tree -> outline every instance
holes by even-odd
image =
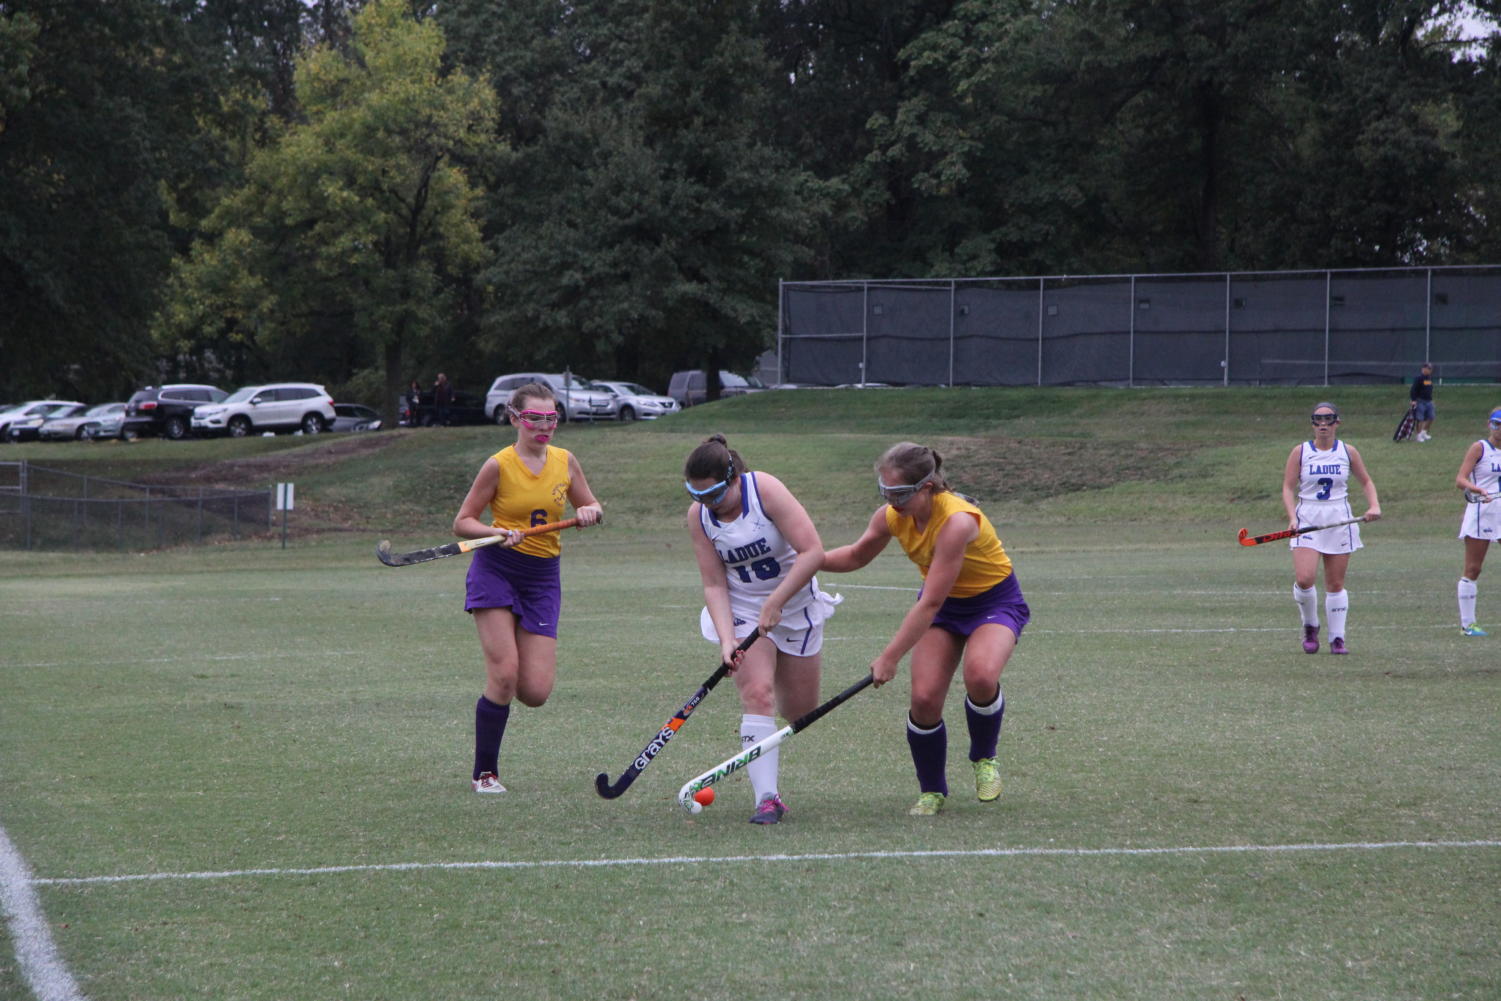
[[[527,10],[536,31],[492,34],[460,45],[523,97],[517,118],[502,118],[515,142],[496,162],[490,208],[492,265],[487,274],[496,299],[487,324],[487,346],[515,364],[607,372],[660,382],[675,368],[745,366],[772,341],[777,283],[803,251],[820,210],[807,189],[811,179],[769,142],[771,65],[753,34],[749,13],[735,5],[693,3],[682,0],[595,1]],[[547,66],[546,83],[506,74],[501,65]],[[454,20],[478,26],[462,9],[451,12]]]
[[[305,118],[251,157],[245,183],[225,197],[205,223],[207,235],[174,274],[170,301],[156,327],[163,347],[185,351],[223,336],[254,355],[260,368],[282,367],[295,362],[305,374],[332,381],[361,366],[380,371],[388,411],[405,385],[405,365],[413,348],[443,331],[458,296],[483,260],[473,167],[494,150],[495,96],[485,81],[442,68],[444,37],[436,22],[415,20],[403,0],[375,0],[356,15],[347,51],[323,44],[298,61],[295,78],[297,101]]]
[[[167,6],[154,0],[121,0],[108,4],[0,3],[0,304],[0,397],[56,393],[95,398],[115,396],[149,371],[148,324],[171,259],[162,192],[198,171],[197,120],[214,98],[211,73]]]

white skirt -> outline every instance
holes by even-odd
[[[1360,534],[1360,523],[1326,528],[1289,539],[1290,549],[1311,549],[1326,555],[1349,554],[1363,547]],[[1301,500],[1296,508],[1300,528],[1312,525],[1331,525],[1354,517],[1347,501],[1320,504]]]
[[[1483,503],[1466,502],[1458,537],[1461,539],[1470,538],[1485,540],[1495,540],[1501,537],[1501,499]]]
[[[782,621],[767,634],[779,651],[795,656],[812,656],[821,650],[823,639],[823,624],[834,612],[835,608],[844,598],[840,595],[818,591],[815,599],[796,611],[784,613]],[[731,609],[734,613],[733,626],[736,639],[744,639],[756,625],[756,620],[740,609]],[[706,640],[718,643],[719,638],[708,609],[703,607],[700,618],[701,633]]]

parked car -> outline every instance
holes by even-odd
[[[684,408],[707,401],[707,373],[703,370],[689,370],[672,373],[668,394]],[[743,377],[725,370],[720,370],[721,398],[762,391],[768,388],[755,376]]]
[[[51,416],[39,427],[39,438],[46,440],[80,440],[118,437],[126,404],[122,402],[95,405],[80,413],[69,416]]]
[[[305,434],[318,434],[331,426],[336,416],[333,401],[323,386],[311,383],[285,382],[243,387],[219,402],[201,405],[194,410],[191,425],[193,432],[208,435],[226,434],[232,437],[242,437],[255,433],[301,430]]]
[[[490,419],[499,424],[509,423],[505,408],[514,390],[528,383],[537,382],[550,386],[556,395],[560,422],[582,419],[609,419],[615,416],[616,401],[612,393],[590,380],[570,375],[565,382],[564,374],[530,373],[515,373],[500,376],[495,379],[485,397],[484,408]]]
[[[373,409],[362,404],[344,403],[334,403],[335,417],[327,430],[335,432],[345,432],[381,430],[383,423],[381,415]]]
[[[148,386],[138,391],[127,401],[125,414],[120,433],[122,438],[129,439],[144,436],[159,436],[174,440],[180,440],[189,436],[194,409],[200,405],[214,403],[224,400],[227,394],[216,386],[201,384],[170,384],[161,386]]]
[[[651,419],[680,410],[678,402],[671,397],[655,393],[640,384],[610,380],[597,380],[597,384],[609,390],[616,399],[616,417],[625,423],[637,419]]]
[[[88,409],[86,404],[70,401],[53,401],[49,409],[35,408],[33,412],[20,415],[7,421],[4,432],[5,440],[12,443],[38,440],[41,427],[48,421],[54,418],[63,418],[84,412]]]
[[[488,424],[491,419],[487,409],[485,399],[473,393],[455,390],[450,404],[446,424],[450,426],[468,424]],[[399,425],[413,427],[430,427],[438,424],[433,392],[429,389],[421,394],[415,413],[411,410],[408,397],[404,395],[398,398]]]

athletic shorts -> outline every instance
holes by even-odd
[[[1311,549],[1325,555],[1347,554],[1363,548],[1360,533],[1360,522],[1329,528],[1294,537],[1288,541],[1291,549]],[[1301,500],[1296,507],[1300,527],[1311,525],[1329,525],[1351,518],[1352,513],[1347,501],[1320,504]]]
[[[1416,400],[1414,410],[1414,419],[1417,421],[1433,421],[1435,418],[1435,409],[1433,400]]]
[[[1501,538],[1501,499],[1482,504],[1466,502],[1459,533],[1459,539],[1472,538],[1492,541]]]
[[[843,600],[842,595],[832,595],[819,591],[816,599],[796,611],[784,614],[781,622],[769,632],[768,637],[780,652],[794,656],[813,656],[821,651],[823,640],[823,622],[833,614],[836,606]],[[701,633],[705,639],[718,644],[719,638],[706,606],[700,615]],[[736,640],[744,639],[756,625],[755,621],[736,614],[733,623]]]
[[[538,557],[496,547],[473,550],[466,581],[466,612],[487,608],[510,608],[523,629],[534,634],[556,638],[561,601],[560,559],[556,557]]]
[[[934,619],[932,625],[967,638],[978,628],[987,624],[999,624],[1009,629],[1019,638],[1023,629],[1030,619],[1030,612],[1014,573],[990,589],[977,595],[962,598],[950,597],[945,600]]]

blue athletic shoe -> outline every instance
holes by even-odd
[[[1475,623],[1462,627],[1462,635],[1469,637],[1485,637],[1489,635],[1487,631],[1484,630]]]
[[[759,803],[750,820],[754,824],[778,824],[787,812],[787,807],[776,794],[768,794]]]

